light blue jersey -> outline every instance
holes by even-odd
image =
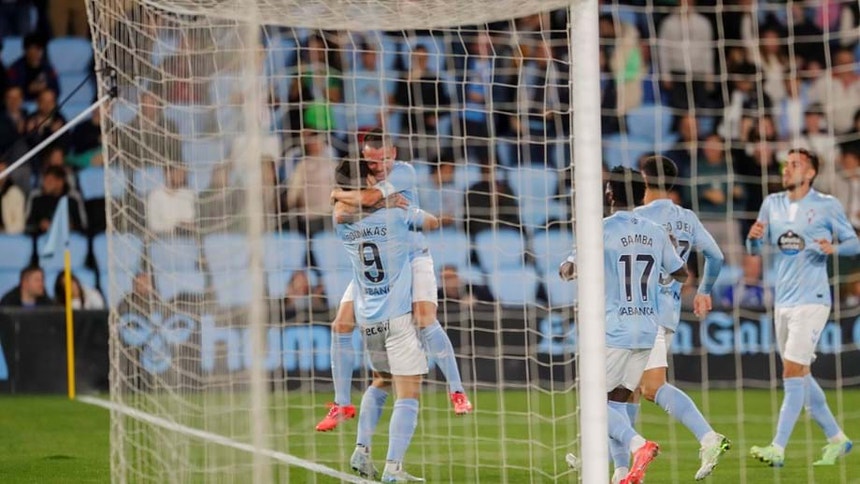
[[[409,201],[411,207],[420,208],[417,186],[417,176],[414,168],[411,164],[404,162],[396,161],[385,179],[374,186],[381,191],[384,198],[399,192],[403,196]],[[416,230],[411,233],[410,243],[411,247],[410,258],[414,258],[421,255],[428,255],[429,251],[424,234]]]
[[[762,243],[766,243],[775,247],[774,265],[776,270],[775,295],[775,307],[790,307],[808,304],[831,305],[831,298],[827,272],[827,255],[823,253],[816,240],[825,239],[835,244],[834,236],[839,242],[839,254],[846,255],[856,254],[858,246],[857,237],[839,201],[832,196],[821,194],[813,189],[803,198],[795,202],[790,201],[787,192],[772,194],[764,199],[757,219],[765,224],[763,239],[748,242],[748,251],[759,254]]]
[[[694,212],[679,206],[667,199],[658,199],[644,206],[638,207],[634,210],[634,214],[647,219],[663,227],[674,240],[676,251],[685,265],[693,249],[703,252],[705,260],[703,275],[698,289],[698,293],[709,295],[722,267],[724,257],[712,236],[704,227]],[[681,313],[681,292],[682,284],[674,280],[668,284],[660,286],[661,299],[672,304],[661,304],[660,324],[670,330],[675,331],[679,325]],[[662,274],[664,280],[668,279],[666,274]]]
[[[684,263],[678,255],[666,231],[657,224],[628,211],[619,211],[604,220],[604,254],[606,317],[606,346],[614,348],[645,349],[653,347],[658,325],[658,301],[660,273],[671,274],[683,267]]]
[[[353,270],[355,311],[356,321],[361,324],[370,324],[385,321],[409,313],[412,307],[412,276],[409,240],[411,236],[410,225],[420,226],[423,222],[423,212],[417,209],[381,209],[370,214],[357,222],[338,224],[336,230],[347,250]]]

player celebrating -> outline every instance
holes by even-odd
[[[643,183],[632,179],[639,173],[620,167],[612,170],[607,188],[607,201],[614,214],[604,219],[604,251],[606,315],[608,414],[609,432],[611,445],[619,445],[634,455],[633,465],[625,475],[617,468],[612,483],[637,484],[643,481],[647,467],[660,452],[656,442],[647,441],[634,430],[626,412],[626,402],[638,387],[656,337],[658,325],[658,297],[660,273],[670,274],[673,279],[682,282],[688,277],[684,263],[675,251],[667,233],[662,227],[632,212],[634,201],[642,198]],[[560,267],[559,273],[563,280],[576,279],[575,252]],[[576,460],[570,453],[566,458],[569,464]]]
[[[676,418],[692,432],[700,443],[701,466],[694,477],[699,481],[710,475],[720,458],[731,446],[730,440],[713,430],[689,396],[667,381],[668,353],[674,333],[679,325],[681,308],[681,284],[674,281],[660,289],[661,313],[657,335],[641,381],[640,390],[646,399],[657,404],[670,415]],[[706,230],[693,212],[678,206],[670,200],[668,192],[673,186],[678,173],[677,166],[671,159],[659,155],[646,158],[641,167],[646,189],[642,206],[635,209],[633,213],[656,223],[664,228],[673,239],[679,256],[686,264],[692,249],[701,250],[705,259],[703,274],[694,302],[694,313],[699,317],[704,318],[712,308],[711,291],[723,264],[723,255],[712,236]],[[613,449],[613,459],[618,467],[626,468],[629,461],[629,453],[623,449]],[[626,409],[633,424],[639,408],[638,403],[628,403]]]
[[[851,451],[852,444],[837,423],[827,404],[825,394],[810,372],[816,345],[830,312],[831,298],[827,273],[827,259],[830,254],[853,255],[860,253],[860,243],[839,201],[833,197],[822,194],[811,188],[819,168],[818,156],[805,149],[792,149],[787,156],[782,175],[784,191],[769,195],[763,202],[757,219],[749,231],[746,242],[748,253],[759,254],[764,243],[774,246],[776,272],[774,322],[778,350],[783,363],[784,398],[779,415],[776,434],[771,444],[763,447],[752,446],[750,456],[777,468],[784,464],[784,449],[804,404],[828,439],[821,457],[814,465],[834,465],[837,458]]]
[[[437,320],[437,291],[433,261],[421,232],[413,231],[411,235],[411,247],[410,258],[412,266],[413,294],[413,314],[419,327],[427,354],[437,363],[448,383],[450,396],[456,415],[472,412],[472,405],[465,394],[452,344],[447,334]],[[355,207],[372,207],[393,194],[401,194],[413,205],[417,207],[416,175],[413,167],[406,163],[394,161],[396,157],[396,149],[381,129],[374,129],[365,135],[362,151],[371,175],[378,183],[373,187],[355,191],[335,191],[332,196],[337,200]],[[351,284],[345,292],[333,324],[332,371],[335,389],[335,400],[326,416],[315,428],[319,431],[333,430],[341,421],[354,417],[355,411],[350,394],[354,357],[352,334],[355,323],[352,298],[353,293]]]
[[[382,478],[382,482],[412,482],[424,480],[410,475],[403,469],[402,462],[417,425],[420,389],[422,377],[428,370],[427,362],[412,321],[411,308],[412,271],[409,253],[410,227],[438,227],[438,220],[419,209],[382,208],[355,221],[336,224],[336,230],[347,250],[353,270],[353,280],[355,319],[362,329],[361,333],[369,362],[377,377],[367,391],[360,407],[357,445],[350,462],[352,467],[366,477],[377,478],[377,472],[370,459],[370,441],[381,414],[388,387],[393,380],[397,397],[390,423],[388,452]],[[338,168],[338,177],[346,188],[357,185],[358,177],[353,176],[352,162],[344,161]]]

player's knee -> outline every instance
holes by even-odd
[[[810,369],[809,365],[804,365],[800,363],[785,360],[783,363],[783,378],[794,378],[803,377],[810,373]]]
[[[645,372],[640,383],[640,387],[639,389],[642,396],[649,401],[654,402],[656,398],[656,393],[666,382],[664,370],[666,369],[660,368],[658,369],[650,370]]]
[[[632,391],[626,388],[620,386],[608,392],[608,399],[609,401],[626,403],[632,394]]]
[[[652,382],[644,382],[640,387],[641,396],[650,402],[654,402],[656,398],[656,394],[662,385],[663,384],[657,385]]]
[[[425,301],[418,301],[413,306],[413,317],[417,325],[422,328],[432,325],[437,319],[436,305]]]
[[[350,320],[338,317],[333,321],[332,326],[332,331],[335,333],[351,333],[354,329],[354,322]]]

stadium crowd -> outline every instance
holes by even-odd
[[[561,10],[514,20],[450,30],[354,34],[343,32],[272,28],[262,32],[261,79],[263,124],[270,133],[263,146],[263,187],[267,230],[306,242],[296,267],[273,266],[268,289],[273,300],[295,299],[280,305],[287,320],[312,307],[321,312],[335,305],[345,284],[326,273],[316,245],[332,239],[330,191],[334,188],[334,167],[341,157],[356,156],[359,134],[382,123],[396,136],[400,155],[418,169],[421,206],[442,219],[445,247],[466,252],[456,263],[444,263],[439,290],[452,298],[515,304],[570,305],[573,300],[556,298],[551,265],[539,243],[571,230],[570,62],[577,49],[569,44],[567,11]],[[765,196],[780,188],[780,163],[789,147],[806,147],[820,153],[822,165],[815,187],[840,199],[855,229],[860,230],[860,13],[856,2],[836,0],[811,4],[762,0],[651,2],[601,1],[601,124],[605,167],[636,166],[640,158],[655,151],[671,157],[681,169],[675,202],[695,210],[726,253],[729,264],[718,282],[715,305],[767,308],[772,291],[759,258],[743,257],[742,242]],[[4,297],[2,304],[30,304],[44,296],[32,295],[34,267],[43,266],[50,280],[58,269],[37,254],[61,196],[69,196],[71,226],[79,235],[75,270],[85,294],[107,289],[106,204],[121,207],[111,224],[146,255],[125,269],[128,281],[117,281],[119,294],[106,294],[113,305],[149,284],[164,298],[219,290],[214,261],[206,259],[206,238],[244,229],[242,175],[236,164],[243,142],[230,136],[242,130],[242,95],[233,65],[203,48],[213,33],[191,29],[182,35],[168,25],[150,25],[131,6],[127,18],[138,21],[127,34],[141,42],[137,53],[152,60],[134,74],[150,82],[120,82],[120,94],[103,119],[100,110],[0,183],[0,245],[30,245],[23,260],[5,261],[0,268],[1,289],[19,297]],[[95,82],[66,65],[93,70],[93,52],[81,49],[81,0],[43,0],[3,4],[0,23],[3,46],[0,87],[4,92],[0,124],[0,168],[7,166],[83,110],[95,95]],[[195,274],[180,285],[150,278],[158,258],[151,242],[190,241],[196,246],[188,272]],[[492,276],[498,270],[531,273],[533,294],[511,298]],[[507,266],[484,253],[486,244],[510,237],[518,253]],[[842,305],[860,306],[860,278],[846,278],[840,297]],[[103,123],[114,148],[110,186],[104,187]],[[59,104],[81,81],[86,87],[70,103]],[[218,299],[221,305],[234,305],[242,297]],[[697,278],[688,281],[691,298]],[[6,52],[17,45],[19,58]]]

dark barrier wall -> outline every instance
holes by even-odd
[[[445,320],[466,379],[494,386],[501,379],[505,384],[520,385],[528,379],[544,386],[570,386],[575,376],[573,357],[577,344],[570,311],[551,312],[533,308],[494,310],[489,307],[462,311],[445,308]],[[249,365],[248,329],[219,323],[212,316],[191,316],[186,313],[168,317],[121,315],[118,330],[124,361],[142,366],[144,371],[135,372],[130,384],[147,387],[149,379],[158,378],[163,385],[193,389],[216,382],[240,382]],[[730,313],[715,311],[705,321],[688,320],[681,323],[672,348],[674,377],[678,382],[729,387],[737,385],[740,378],[745,386],[770,386],[773,376],[781,373],[773,351],[775,344],[770,314],[744,310],[734,319]],[[0,393],[66,393],[65,322],[62,310],[11,310],[0,310]],[[267,329],[265,366],[271,373],[273,387],[297,388],[310,382],[330,383],[330,337],[328,324],[287,323]],[[860,385],[860,316],[854,314],[827,325],[822,335],[814,371],[830,387],[841,373],[843,385]],[[77,386],[80,392],[108,390],[108,316],[106,312],[76,311],[75,322]],[[362,370],[360,354],[356,359],[356,370]]]

